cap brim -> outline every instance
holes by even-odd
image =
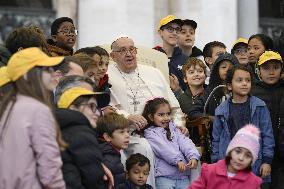
[[[186,19],[182,21],[182,25],[188,25],[193,27],[193,29],[196,29],[197,27],[197,23],[193,20]]]
[[[175,19],[171,21],[166,24],[166,25],[171,23],[175,23],[179,25],[180,26],[182,26],[183,22],[181,19]]]
[[[49,57],[44,60],[39,62],[40,63],[36,65],[38,66],[54,66],[60,64],[64,59],[64,57],[63,56],[60,56],[56,57]]]

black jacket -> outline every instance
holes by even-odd
[[[279,134],[281,134],[279,128],[283,129],[284,132],[284,105],[284,83],[281,79],[279,82],[273,85],[268,85],[261,81],[255,81],[254,85],[253,85],[251,93],[265,102],[269,110],[272,124],[275,142],[275,147],[274,158],[278,158],[279,156]],[[284,139],[282,139],[283,141],[284,143]]]
[[[126,182],[125,189],[137,189],[137,186],[132,182],[128,180]],[[150,185],[146,184],[142,186],[141,185],[140,189],[152,189],[154,188]]]
[[[62,157],[63,165],[62,169],[65,182],[68,189],[107,189],[107,184],[103,180],[104,171],[101,164],[103,157],[93,129],[91,127],[89,122],[85,116],[79,112],[67,109],[56,109],[55,112],[56,118],[60,126],[63,138],[68,144],[67,149],[61,153]]]
[[[101,149],[102,149],[104,159],[104,163],[111,171],[113,175],[114,179],[114,189],[125,189],[126,176],[125,173],[123,164],[121,162],[121,156],[119,151],[114,148],[111,144],[103,140],[99,140]]]

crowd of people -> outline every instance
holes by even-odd
[[[239,38],[233,44],[229,53],[225,44],[219,41],[213,41],[206,44],[202,50],[194,46],[197,23],[190,19],[181,20],[172,15],[168,15],[160,20],[157,30],[162,40],[162,45],[152,48],[168,56],[169,83],[159,69],[137,63],[137,48],[132,38],[128,36],[120,36],[112,41],[110,52],[99,46],[84,47],[75,51],[73,49],[77,39],[77,32],[72,19],[65,17],[56,18],[51,26],[51,36],[46,38],[41,29],[35,26],[16,28],[10,33],[0,50],[0,189],[7,189],[66,189],[111,189],[211,189],[222,188],[279,189],[284,188],[284,182],[280,180],[284,175],[284,102],[283,61],[281,55],[274,50],[273,39],[263,34],[254,34],[249,39]],[[182,119],[196,119],[207,116],[212,123],[208,131],[209,135],[206,139],[208,143],[209,155],[199,168],[200,160],[203,155],[199,149],[200,141],[198,130],[188,130]]]

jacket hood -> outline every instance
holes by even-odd
[[[58,123],[61,129],[63,129],[72,126],[76,125],[76,126],[80,125],[85,126],[90,126],[90,123],[86,117],[81,113],[80,112],[68,109],[63,109],[59,108],[55,110],[55,116]]]
[[[239,64],[238,59],[233,55],[229,53],[225,53],[220,55],[219,56],[216,60],[213,66],[213,70],[212,68],[213,71],[214,67],[219,67],[220,63],[225,60],[231,61],[230,62],[234,65]]]

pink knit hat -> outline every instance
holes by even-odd
[[[260,131],[258,128],[251,124],[247,124],[249,125],[246,125],[238,131],[229,144],[226,153],[226,155],[235,148],[238,147],[242,147],[247,149],[252,153],[253,159],[253,163],[255,162],[258,156],[259,148],[260,148],[259,139]]]

